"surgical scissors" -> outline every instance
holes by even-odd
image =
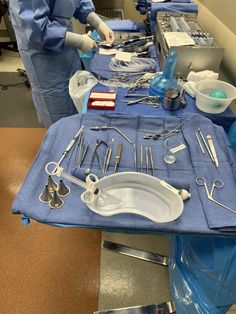
[[[206,179],[202,177],[197,177],[195,181],[198,186],[204,186],[207,196],[207,198],[211,201],[224,208],[236,214],[236,210],[234,210],[223,204],[214,199],[213,196],[215,188],[220,189],[218,188],[223,188],[224,184],[224,182],[223,181],[219,179],[215,179],[212,184],[212,186],[210,192],[209,191],[207,184]]]

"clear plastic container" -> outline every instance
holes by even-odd
[[[204,80],[197,83],[195,89],[196,87],[196,105],[198,109],[204,112],[210,113],[212,114],[216,114],[224,112],[231,103],[236,97],[236,88],[232,85],[223,81],[217,80]],[[227,96],[227,98],[220,98],[210,97],[209,94],[210,94],[217,91],[224,92]]]

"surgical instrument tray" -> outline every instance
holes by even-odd
[[[175,50],[177,54],[177,62],[175,68],[175,76],[185,79],[190,71],[212,70],[213,71],[218,72],[220,63],[224,52],[224,48],[219,47],[212,36],[204,30],[202,26],[197,22],[195,13],[157,12],[156,35],[156,49],[162,71],[163,69],[165,61],[170,50]],[[166,34],[171,33],[171,32],[180,33],[186,33],[193,41],[194,45],[183,45],[169,46],[166,40]]]

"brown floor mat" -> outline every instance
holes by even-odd
[[[100,253],[101,232],[89,230],[58,228],[45,225],[32,221],[28,227],[23,227],[20,221],[20,216],[11,214],[10,208],[13,200],[39,148],[45,133],[45,129],[38,129],[0,128],[0,154],[1,158],[0,167],[0,272],[0,314],[89,314],[98,309]]]

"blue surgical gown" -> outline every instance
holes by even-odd
[[[77,49],[65,45],[65,35],[66,31],[72,31],[71,17],[78,19],[82,23],[86,24],[88,14],[94,11],[94,6],[92,1],[88,0],[10,0],[10,13],[17,40],[18,48],[32,87],[32,96],[39,120],[45,127],[49,127],[53,123],[61,118],[77,113],[77,111],[69,94],[68,86],[70,77],[78,70],[81,69],[81,63]]]

